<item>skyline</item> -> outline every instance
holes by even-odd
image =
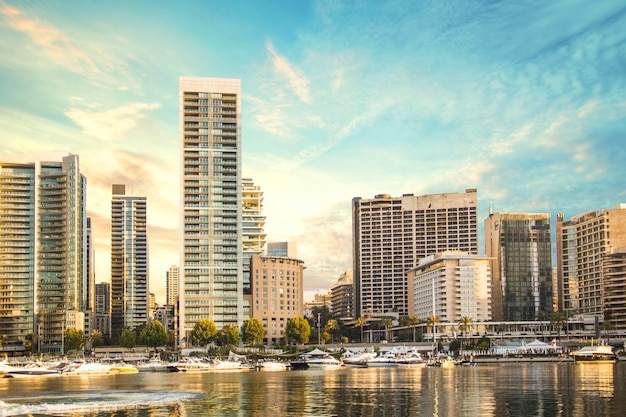
[[[129,195],[146,196],[150,253],[150,288],[161,304],[165,298],[165,275],[171,265],[179,263],[179,206],[178,77],[241,78],[243,101],[242,123],[243,175],[263,189],[268,241],[295,241],[305,266],[304,285],[309,294],[328,290],[351,265],[351,198],[373,199],[375,195],[459,193],[470,187],[478,190],[479,253],[484,253],[483,223],[489,211],[547,213],[563,212],[566,219],[586,211],[610,208],[626,201],[626,151],[619,138],[626,132],[626,32],[626,3],[609,1],[595,4],[579,1],[509,3],[423,2],[243,1],[228,5],[206,2],[58,2],[0,1],[0,86],[0,130],[4,137],[0,154],[58,151],[79,154],[82,173],[87,177],[87,208],[93,224],[96,253],[96,283],[110,278],[111,184],[126,184]]]

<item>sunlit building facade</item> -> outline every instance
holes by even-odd
[[[449,250],[457,250],[472,254],[477,254],[478,245],[477,232],[477,189],[467,189],[465,193],[452,193],[417,196],[409,193],[396,198],[386,194],[377,195],[374,199],[353,198],[352,205],[353,246],[353,269],[355,288],[355,317],[382,317],[390,315],[405,316],[408,312],[407,271],[417,265],[421,259],[429,255]]]
[[[336,319],[344,321],[349,321],[355,319],[354,314],[354,286],[352,270],[347,270],[340,276],[338,280],[331,288],[331,306],[330,304],[331,315]]]
[[[252,317],[261,320],[266,331],[266,338],[263,342],[270,346],[285,337],[286,324],[289,319],[303,316],[303,275],[305,267],[303,261],[293,258],[252,255],[250,264],[252,280]]]
[[[242,199],[243,203],[242,210],[242,224],[243,228],[242,232],[243,252],[243,281],[244,303],[243,321],[249,319],[251,315],[250,310],[252,290],[251,289],[251,279],[250,260],[253,255],[261,255],[265,253],[266,241],[266,234],[264,228],[266,218],[263,214],[263,192],[260,186],[254,184],[253,180],[245,177],[242,181]]]
[[[430,255],[422,259],[418,266],[408,271],[408,291],[410,301],[408,315],[417,317],[425,321],[428,317],[435,316],[442,322],[459,322],[462,317],[468,317],[474,321],[491,321],[491,272],[488,258],[456,251],[447,251],[434,255]]]
[[[23,344],[33,332],[37,337],[38,348],[43,352],[60,353],[63,347],[63,331],[70,325],[83,326],[77,330],[84,330],[84,312],[87,307],[86,256],[86,178],[80,173],[79,156],[65,153],[49,153],[11,156],[0,162],[0,256],[2,266],[0,272],[0,333],[4,338],[4,345]]]
[[[603,315],[604,287],[602,265],[604,257],[609,254],[615,249],[626,247],[626,204],[620,204],[610,209],[586,212],[573,217],[565,222],[563,214],[557,214],[557,269],[559,296],[559,309],[569,314]]]
[[[604,322],[609,323],[612,328],[622,334],[626,329],[626,247],[622,247],[614,250],[604,256],[602,263],[603,283],[603,306]]]
[[[180,191],[181,211],[180,216],[181,234],[179,335],[182,341],[187,341],[194,326],[201,319],[211,319],[219,330],[227,324],[240,327],[244,320],[243,274],[241,139],[241,81],[236,79],[179,77],[180,149],[181,182]]]
[[[179,267],[173,264],[166,273],[166,304],[176,306],[178,305],[179,291]]]

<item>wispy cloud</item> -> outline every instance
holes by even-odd
[[[302,70],[292,63],[287,60],[284,56],[279,55],[272,43],[268,41],[267,46],[267,50],[271,56],[274,69],[279,77],[286,79],[293,92],[302,102],[309,103],[311,100],[309,90],[309,81]]]
[[[121,106],[105,110],[78,108],[73,108],[65,112],[65,115],[71,119],[74,123],[82,128],[85,134],[105,141],[111,141],[123,139],[126,132],[136,127],[140,119],[144,118],[143,111],[150,110],[160,107],[160,103],[129,103]],[[100,107],[96,105],[92,107]]]
[[[0,15],[9,27],[28,36],[35,45],[39,47],[40,52],[45,55],[58,65],[62,66],[72,72],[79,73],[91,77],[96,77],[102,73],[96,64],[89,55],[76,46],[74,42],[59,31],[45,22],[30,18],[24,15],[20,9],[4,4],[0,4]]]

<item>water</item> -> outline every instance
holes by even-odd
[[[553,416],[626,416],[626,363],[606,364],[525,363],[521,364],[502,364],[444,368],[349,368],[334,371],[312,370],[277,372],[211,373],[196,374],[158,373],[121,374],[110,376],[75,376],[32,379],[0,379],[0,417],[17,415],[114,417],[269,416]]]

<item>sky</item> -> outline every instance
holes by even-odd
[[[489,211],[547,213],[563,213],[566,219],[586,211],[606,209],[626,201],[626,1],[620,1],[339,1],[335,0],[167,1],[0,0],[0,155],[61,150],[79,155],[81,168],[88,181],[87,209],[93,225],[96,256],[96,283],[110,280],[110,218],[111,184],[126,183],[127,193],[148,197],[148,236],[150,248],[150,288],[159,303],[165,303],[165,275],[170,265],[179,264],[179,183],[178,80],[180,76],[237,78],[242,80],[242,132],[243,174],[263,189],[268,241],[297,241],[298,257],[305,261],[305,300],[327,291],[352,264],[351,201],[353,197],[372,198],[378,194],[435,194],[478,189],[479,232]],[[479,246],[484,254],[482,231]]]

